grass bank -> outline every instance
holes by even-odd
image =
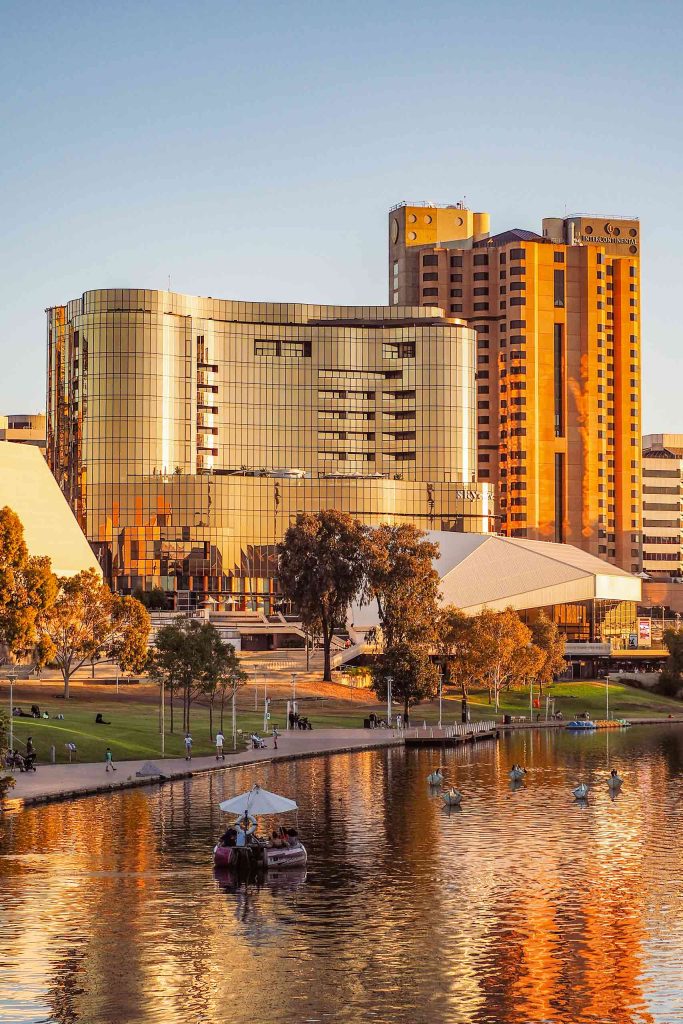
[[[42,763],[50,761],[50,747],[54,745],[58,763],[69,760],[64,744],[72,741],[77,747],[77,759],[82,762],[102,760],[108,744],[118,760],[156,758],[160,755],[158,691],[152,686],[128,687],[117,696],[111,686],[74,685],[70,701],[58,700],[54,682],[16,687],[14,703],[28,710],[34,701],[51,715],[50,720],[14,718],[15,745],[22,751],[30,734]],[[372,710],[381,715],[385,713],[385,705],[378,704],[370,692],[344,694],[339,686],[321,695],[313,684],[298,695],[300,711],[309,717],[314,728],[359,727]],[[683,703],[623,685],[610,684],[610,710],[613,717],[638,718],[683,714]],[[606,690],[604,682],[573,682],[556,684],[552,689],[556,709],[568,720],[583,712],[588,712],[592,718],[604,718]],[[251,687],[241,692],[238,702],[238,725],[243,737],[263,726],[262,686],[258,694]],[[193,750],[196,755],[211,754],[214,748],[209,736],[208,709],[197,704],[192,711]],[[529,715],[529,691],[503,693],[499,714]],[[476,721],[495,717],[485,692],[474,692],[469,699],[471,718]],[[182,731],[177,725],[174,735],[169,732],[170,714],[166,709],[166,754],[170,757],[184,756]],[[412,724],[435,724],[438,720],[438,701],[419,705],[412,713]],[[443,720],[447,725],[460,720],[460,695],[446,694],[443,701]],[[286,695],[275,693],[271,708],[271,721],[285,729]],[[95,725],[96,712],[101,712],[110,725]],[[224,723],[229,749],[231,728],[229,712]],[[0,698],[4,706],[9,694],[4,686]],[[65,716],[60,722],[53,717],[59,712]],[[240,738],[238,749],[244,747],[244,739]],[[214,714],[214,729],[219,724]]]

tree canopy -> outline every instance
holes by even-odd
[[[312,628],[314,623],[319,623],[324,652],[324,681],[331,681],[331,646],[334,629],[345,622],[348,607],[359,597],[365,578],[365,543],[367,528],[346,513],[333,510],[326,510],[314,514],[298,513],[295,521],[288,529],[279,550],[279,579],[283,596],[296,605],[305,627]]]
[[[103,658],[111,658],[117,661],[124,671],[142,671],[145,665],[150,626],[149,616],[143,606],[133,598],[114,595],[102,581],[95,570],[89,568],[69,578],[59,578],[55,602],[40,622],[40,647],[42,661],[52,660],[59,666],[64,683],[64,697],[68,699],[70,680],[75,671],[87,662]]]
[[[53,605],[57,591],[57,582],[51,570],[49,558],[38,556],[30,556],[25,542],[22,523],[14,511],[6,506],[0,510],[0,643],[4,644],[12,655],[17,656],[31,650],[38,640],[40,619]]]
[[[537,670],[534,674],[534,678],[539,688],[539,694],[542,695],[544,687],[548,687],[556,676],[565,670],[567,664],[564,658],[565,644],[565,639],[556,623],[549,618],[545,613],[541,613],[531,627],[533,643],[541,653]]]
[[[362,597],[366,602],[376,600],[384,645],[387,650],[398,644],[409,643],[428,646],[435,640],[437,633],[439,590],[439,576],[432,564],[439,554],[438,545],[427,540],[424,532],[412,525],[382,525],[368,532],[365,543],[366,561],[366,578]]]

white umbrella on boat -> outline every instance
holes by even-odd
[[[296,802],[287,798],[263,789],[256,783],[249,791],[224,801],[219,804],[221,810],[228,813],[233,813],[243,816],[250,815],[255,816],[285,813],[298,810]]]

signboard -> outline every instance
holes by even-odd
[[[647,617],[641,617],[637,619],[638,633],[638,648],[648,648],[652,646],[651,618]]]
[[[630,633],[628,639],[628,649],[638,649],[638,633]]]

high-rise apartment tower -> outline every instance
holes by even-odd
[[[440,306],[446,315],[465,319],[477,332],[478,478],[491,481],[498,487],[502,531],[507,535],[569,542],[631,571],[639,569],[640,545],[640,227],[638,219],[581,215],[543,219],[542,234],[520,228],[489,236],[489,215],[468,210],[461,205],[401,204],[389,212],[389,302],[395,304]]]

